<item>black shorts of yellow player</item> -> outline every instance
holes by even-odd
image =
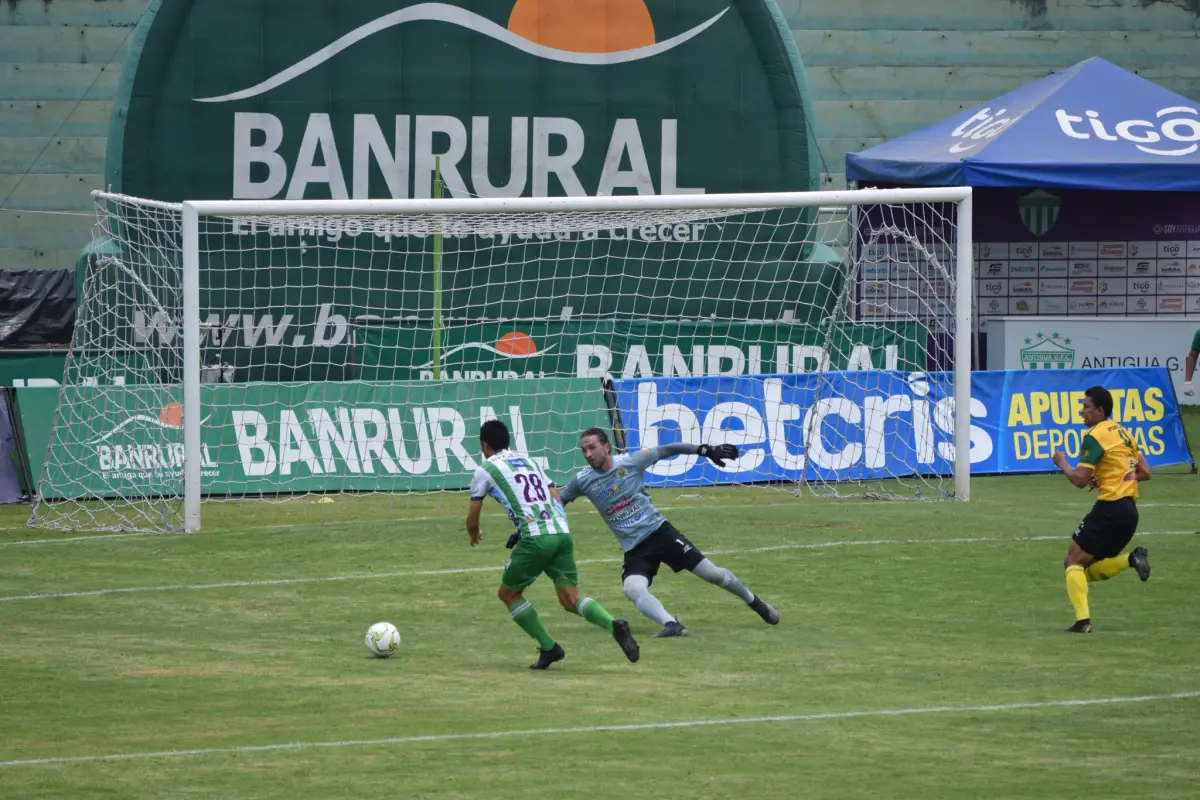
[[[1136,532],[1138,521],[1138,512],[1135,499],[1128,497],[1110,501],[1098,500],[1073,533],[1072,538],[1080,548],[1097,560],[1109,558],[1119,555],[1129,543]]]

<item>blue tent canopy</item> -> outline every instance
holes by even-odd
[[[927,186],[968,185],[978,187],[1052,187],[1136,191],[1200,191],[1200,105],[1099,58],[1091,58],[1005,95],[993,101],[858,154],[847,154],[847,179],[869,184],[873,182]]]

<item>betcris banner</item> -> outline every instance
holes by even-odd
[[[737,444],[743,455],[721,468],[698,456],[679,456],[659,462],[646,471],[646,482],[652,486],[681,486],[754,481],[871,480],[918,474],[950,473],[954,461],[952,374],[892,371],[853,371],[812,374],[627,379],[613,382],[629,450],[677,442]],[[1085,426],[1078,408],[1085,388],[1102,384],[1114,394],[1114,418],[1130,429],[1152,466],[1191,462],[1174,393],[1164,369],[1115,369],[1105,370],[973,372],[970,439],[972,474],[1054,471],[1051,455],[1058,448],[1077,459]]]

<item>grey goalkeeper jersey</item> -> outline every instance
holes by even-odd
[[[651,450],[643,449],[633,453],[613,455],[612,468],[609,472],[599,472],[589,467],[578,472],[569,482],[560,495],[563,503],[567,504],[581,496],[588,496],[626,552],[633,549],[667,521],[654,506],[644,487],[644,471],[660,459],[659,449]]]

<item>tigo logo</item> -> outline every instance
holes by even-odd
[[[951,132],[951,137],[956,140],[949,148],[949,152],[957,154],[970,151],[984,144],[1002,133],[1021,119],[1025,112],[1007,116],[1008,109],[1002,108],[993,112],[991,108],[984,108],[975,113]]]
[[[1192,154],[1200,148],[1200,110],[1187,106],[1175,106],[1158,110],[1155,115],[1155,121],[1132,119],[1118,122],[1109,129],[1096,111],[1087,109],[1082,116],[1071,114],[1063,109],[1056,110],[1056,117],[1062,133],[1074,139],[1089,140],[1094,136],[1101,140],[1113,142],[1125,141],[1132,143],[1143,152],[1154,155],[1178,157]],[[1091,131],[1082,128],[1085,120]]]

